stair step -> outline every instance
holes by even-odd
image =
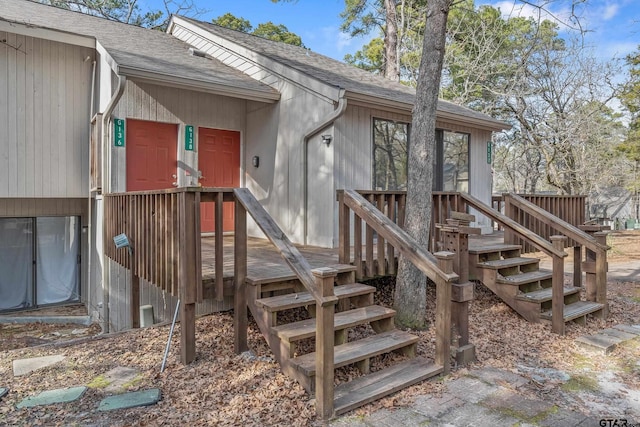
[[[334,407],[336,415],[339,415],[422,381],[442,373],[443,367],[421,358],[416,358],[395,365],[389,368],[366,375],[336,387],[334,393]]]
[[[294,293],[259,299],[255,301],[256,305],[270,312],[274,312],[315,304],[313,296],[307,292]],[[337,297],[341,299],[373,293],[377,290],[375,287],[358,283],[343,285],[334,287],[334,292]]]
[[[467,249],[470,254],[482,254],[499,252],[504,251],[509,251],[522,249],[520,245],[498,244],[494,245],[485,245],[471,248]]]
[[[477,264],[477,267],[497,270],[500,269],[520,266],[539,263],[539,259],[535,258],[515,257],[506,259],[481,262]]]
[[[565,305],[563,315],[565,323],[575,319],[598,311],[604,308],[603,304],[593,302],[585,301],[580,301],[567,305]],[[540,315],[541,319],[552,320],[552,310],[544,311]]]
[[[552,273],[548,271],[540,270],[539,271],[535,271],[518,274],[509,276],[499,277],[496,279],[497,283],[507,284],[512,285],[518,286],[534,282],[550,279],[552,278]]]
[[[551,287],[535,291],[517,295],[515,299],[532,302],[539,303],[552,300],[552,295],[553,291]],[[564,296],[575,294],[580,292],[580,288],[576,287],[564,287]]]
[[[367,337],[363,339],[336,346],[334,353],[334,364],[336,368],[351,364],[360,361],[409,346],[418,342],[419,338],[409,333],[399,330],[393,330]],[[306,375],[311,376],[315,375],[316,368],[315,351],[292,359],[289,361]]]
[[[373,305],[366,307],[336,313],[334,317],[334,330],[340,330],[375,321],[395,317],[395,311],[378,305]],[[278,326],[272,328],[272,333],[278,336],[279,338],[289,342],[297,341],[315,336],[316,330],[316,319],[312,318],[301,321]]]
[[[286,272],[281,270],[280,268],[269,268],[268,271],[272,271],[272,273],[265,273],[261,271],[261,275],[255,276],[251,274],[247,275],[246,284],[254,286],[261,285],[276,284],[282,282],[293,281],[297,281],[298,277],[286,266]],[[338,275],[351,272],[356,270],[355,266],[348,264],[326,264],[322,267],[329,267],[337,270]]]

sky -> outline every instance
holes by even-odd
[[[229,12],[236,16],[249,20],[254,27],[261,23],[271,21],[276,24],[283,24],[291,31],[299,35],[306,47],[314,51],[339,60],[343,59],[346,54],[356,52],[375,35],[353,38],[340,31],[341,20],[339,15],[344,7],[344,0],[297,0],[274,3],[270,0],[193,0],[196,5],[208,11],[197,19],[208,21]],[[589,30],[586,37],[586,43],[593,47],[596,55],[604,60],[616,57],[621,58],[638,48],[640,44],[640,0],[586,0],[586,4],[575,9],[575,14],[580,16],[580,23]],[[538,11],[524,5],[517,0],[476,0],[476,4],[490,4],[500,8],[504,16],[521,14],[526,16],[537,15]],[[570,14],[571,0],[546,0],[548,10],[563,23]],[[157,6],[160,0],[138,0],[142,8]]]

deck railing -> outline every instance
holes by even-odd
[[[302,284],[314,298],[316,305],[316,408],[321,419],[328,419],[333,413],[334,381],[334,312],[337,301],[333,288],[336,269],[313,269],[248,189],[212,188],[195,187],[165,190],[108,194],[104,196],[105,220],[104,236],[106,256],[130,270],[132,275],[131,308],[134,327],[139,327],[139,282],[141,278],[169,293],[180,298],[181,344],[181,362],[187,364],[195,359],[195,303],[203,301],[200,213],[201,203],[215,202],[214,218],[215,230],[223,230],[223,203],[234,202],[234,345],[237,353],[248,350],[247,338],[248,322],[246,288],[247,266],[247,215],[251,216],[266,236],[274,245]],[[223,232],[215,232],[215,296],[220,300],[223,296]],[[113,238],[124,233],[132,250],[110,244]]]
[[[459,277],[452,270],[452,260],[448,253],[442,255],[440,260],[426,250],[414,239],[405,232],[390,216],[382,211],[377,203],[373,204],[355,190],[340,190],[338,194],[339,202],[339,223],[340,243],[339,256],[341,264],[354,262],[358,266],[358,250],[354,251],[355,257],[352,262],[349,249],[351,238],[351,213],[354,217],[354,235],[360,227],[356,224],[364,223],[377,233],[378,242],[383,241],[380,247],[384,248],[386,242],[424,273],[427,277],[436,283],[436,344],[435,363],[443,367],[444,373],[449,373],[451,316],[451,286]],[[355,236],[355,246],[360,246],[362,240]]]
[[[551,234],[560,234],[567,237],[564,243],[565,248],[568,244],[574,248],[574,286],[580,287],[583,267],[587,275],[586,286],[586,299],[600,303],[604,305],[604,316],[608,313],[607,300],[607,253],[608,247],[605,242],[606,234],[596,232],[596,236],[592,236],[575,225],[549,213],[544,209],[524,198],[514,194],[504,194],[505,209],[510,217],[526,218],[526,223],[539,232],[542,230],[544,235]],[[505,242],[516,242],[520,240],[505,232]],[[582,261],[583,256],[582,247],[586,248],[586,261]]]

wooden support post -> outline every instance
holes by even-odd
[[[446,282],[442,278],[438,277],[436,281],[436,317],[435,321],[436,327],[436,338],[435,363],[443,367],[443,375],[449,374],[450,368],[451,327],[451,297],[452,293],[450,283]],[[453,272],[453,259],[455,254],[448,252],[438,252],[434,254],[438,260],[439,267],[445,272]]]
[[[223,201],[224,197],[224,193],[220,190],[215,197],[215,208],[214,212],[215,232],[215,262],[215,294],[216,300],[220,302],[224,300],[224,268],[223,264],[224,244],[223,242],[224,236],[223,220],[224,216],[224,205]]]
[[[344,191],[338,191],[339,227],[339,263],[344,264],[350,264],[350,249],[351,245],[350,232],[350,211],[344,202]]]
[[[465,364],[475,360],[475,346],[469,343],[469,302],[473,299],[474,285],[468,281],[469,273],[468,233],[480,233],[479,229],[469,227],[470,222],[475,220],[475,216],[464,213],[451,211],[451,220],[447,220],[447,224],[435,224],[440,230],[442,250],[454,253],[452,270],[443,270],[447,273],[455,272],[459,275],[458,283],[452,283],[451,343],[457,364]]]
[[[136,275],[132,267],[131,272],[131,283],[130,306],[130,312],[131,316],[132,328],[140,328],[140,277]]]
[[[331,268],[319,268],[312,271],[320,293],[325,300],[317,303],[316,316],[316,377],[315,381],[316,399],[316,409],[318,417],[322,420],[327,420],[333,417],[334,413],[334,326],[335,303],[337,299],[334,295],[334,281],[338,271]]]
[[[599,249],[596,253],[596,260],[595,264],[596,270],[595,274],[596,292],[596,302],[604,305],[602,312],[603,319],[608,316],[607,285],[607,272],[608,268],[607,263],[607,249]],[[607,232],[601,232],[603,231],[594,233],[594,236],[599,244],[606,246],[606,240]]]
[[[181,363],[188,364],[195,359],[195,306],[202,296],[201,264],[200,253],[200,193],[191,191],[184,191],[179,194],[179,207],[180,227],[179,236],[180,246],[178,252],[179,286],[179,296],[181,300],[180,312],[181,332]]]
[[[234,350],[238,354],[248,350],[248,337],[247,339],[248,327],[247,298],[246,293],[247,259],[247,236],[246,211],[243,205],[236,199],[235,206],[235,219],[234,242],[235,253],[234,272],[234,280],[235,284],[234,295]]]
[[[553,332],[563,336],[565,332],[564,311],[564,257],[553,256],[552,287],[552,326]],[[558,235],[549,237],[555,249],[563,251],[567,236],[556,236]]]
[[[582,287],[582,246],[574,246],[574,258],[573,262],[574,266],[573,277],[573,286],[578,288]]]
[[[594,267],[597,259],[596,254],[593,250],[586,248],[585,251],[586,253],[583,268],[585,272],[585,292],[586,300],[594,302],[597,300],[597,296],[596,273]]]

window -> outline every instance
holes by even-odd
[[[0,301],[0,311],[21,309],[50,304],[58,304],[79,300],[80,277],[79,273],[80,225],[80,217],[66,217],[6,218],[0,218],[0,293],[3,297]]]
[[[406,190],[407,176],[407,151],[409,135],[409,124],[374,118],[373,123],[373,189],[387,191],[394,190]],[[460,192],[469,192],[469,135],[450,131],[436,130],[436,151],[434,161],[434,172],[433,190],[437,191]]]
[[[434,184],[438,184],[434,189],[442,191],[453,192],[469,192],[469,135],[446,131],[436,131],[440,134],[436,136],[437,146],[437,154],[436,159],[441,164],[434,169],[438,172],[434,180]]]
[[[374,118],[373,123],[373,155],[374,165],[373,188],[376,190],[405,190],[407,181],[407,145],[409,137],[409,127],[408,123],[402,123],[386,120]]]

